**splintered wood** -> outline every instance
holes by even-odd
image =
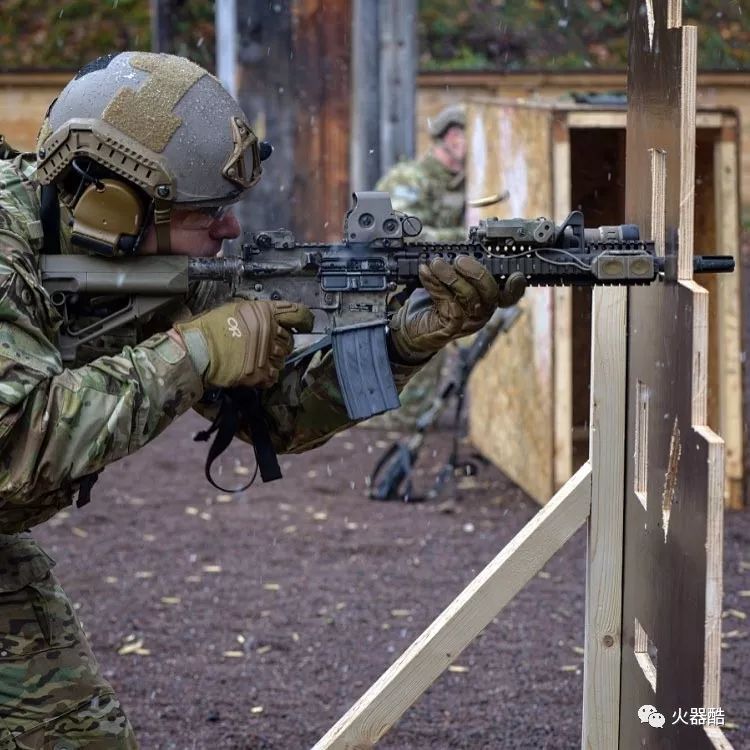
[[[729,748],[719,729],[673,720],[693,708],[719,708],[719,675],[724,444],[708,427],[708,292],[692,281],[695,160],[695,106],[696,28],[681,26],[681,2],[630,0],[632,27],[628,89],[627,184],[625,220],[650,229],[658,247],[667,255],[667,282],[629,291],[628,415],[623,584],[623,641],[619,748]],[[641,706],[653,706],[664,719],[645,720]]]

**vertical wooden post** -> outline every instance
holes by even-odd
[[[293,87],[296,112],[294,181],[291,205],[293,212],[291,225],[303,240],[341,238],[343,217],[350,204],[349,190],[350,63],[351,3],[347,0],[296,0],[293,4]]]
[[[290,227],[292,218],[291,193],[295,167],[295,148],[296,111],[292,81],[293,69],[291,0],[237,0],[239,41],[237,70],[238,99],[259,138],[269,140],[274,147],[274,153],[263,165],[263,177],[236,209],[243,230],[250,231],[284,226]]]
[[[379,57],[380,43],[378,19],[378,0],[353,0],[352,27],[351,125],[350,140],[350,181],[352,190],[371,190],[381,175],[380,130],[380,61]]]
[[[349,206],[348,167],[350,40],[350,2],[343,0],[237,0],[239,8],[239,100],[259,137],[272,143],[275,152],[264,164],[264,176],[238,210],[244,230],[281,227],[290,228],[303,240],[340,238],[344,213]]]
[[[593,295],[590,436],[590,461],[592,468],[592,503],[588,526],[586,593],[582,750],[617,748],[619,724],[620,696],[624,480],[625,454],[627,290],[623,288],[596,288]]]
[[[743,447],[743,380],[741,356],[742,347],[741,342],[742,315],[741,302],[741,263],[739,243],[739,208],[737,195],[738,163],[736,127],[722,127],[721,136],[714,146],[714,173],[717,179],[716,196],[717,235],[715,244],[721,254],[732,255],[737,263],[735,273],[718,276],[716,282],[718,318],[721,323],[716,357],[719,369],[720,397],[718,429],[726,444],[726,475],[725,499],[727,508],[740,509],[744,506],[742,493],[744,464]]]
[[[150,19],[151,41],[151,48],[153,52],[171,52],[172,29],[171,16],[171,0],[150,0]]]
[[[235,97],[237,96],[237,69],[236,65],[237,53],[237,5],[236,0],[216,0],[215,5],[216,59],[216,74],[228,91]]]
[[[416,0],[382,0],[379,4],[379,23],[381,42],[380,67],[380,92],[381,122],[380,144],[381,148],[380,167],[383,172],[401,159],[414,157],[415,144],[416,61],[417,57],[416,30],[417,6]]]
[[[573,415],[573,289],[564,287],[553,289],[553,337],[552,341],[554,390],[553,413],[553,486],[555,490],[564,483],[573,471],[573,439],[572,435]],[[555,113],[552,118],[552,164],[553,192],[552,197],[553,221],[559,224],[565,219],[572,207],[571,188],[571,155],[570,134],[565,113]],[[494,174],[491,179],[497,179]]]

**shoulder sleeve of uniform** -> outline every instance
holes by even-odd
[[[286,453],[298,453],[321,445],[336,433],[355,424],[348,417],[338,383],[332,352],[328,350],[325,354],[317,354],[307,366],[300,366],[285,373],[277,385],[265,392],[264,406],[269,417],[273,441],[278,451]],[[397,388],[400,392],[409,380],[422,367],[391,363],[391,368]]]
[[[198,400],[202,393],[202,384],[184,350],[166,334],[159,334],[135,347],[126,349],[117,357],[102,357],[84,367],[73,370],[61,370],[50,345],[46,358],[49,370],[42,372],[19,355],[15,346],[10,356],[0,355],[0,452],[4,459],[0,471],[0,508],[7,504],[33,507],[35,499],[97,471],[145,445]],[[0,348],[12,339],[16,344],[21,340],[11,326],[1,326]]]
[[[429,201],[429,197],[422,170],[418,162],[403,162],[396,165],[378,181],[375,190],[389,192],[391,197],[393,208],[398,211],[409,213],[418,213],[423,210]]]
[[[56,490],[142,447],[200,398],[203,387],[186,352],[166,334],[158,334],[135,347],[127,347],[117,356],[100,358],[79,369],[64,369],[54,341],[55,325],[48,316],[46,293],[29,269],[24,267],[23,257],[5,249],[0,255],[0,466],[0,508],[7,504],[33,506],[36,497]]]
[[[12,162],[0,160],[0,217],[0,229],[22,239],[29,249],[39,249],[42,239],[42,230],[39,218],[39,201],[36,191],[36,185],[30,177],[31,171],[20,158]]]

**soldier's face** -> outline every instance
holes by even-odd
[[[223,240],[237,238],[240,233],[240,226],[233,212],[229,210],[218,216],[206,211],[175,209],[171,213],[170,234],[170,254],[183,255],[194,257],[213,257],[220,251]],[[146,231],[140,249],[140,254],[155,254],[157,250],[156,232],[153,222]]]
[[[444,147],[455,161],[463,163],[465,161],[467,150],[465,132],[463,128],[454,126],[448,129],[444,135],[443,140]]]

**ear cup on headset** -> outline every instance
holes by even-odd
[[[90,252],[108,256],[133,253],[136,241],[142,229],[146,214],[145,202],[134,187],[122,181],[106,178],[88,185],[72,209],[73,223],[72,242]]]

